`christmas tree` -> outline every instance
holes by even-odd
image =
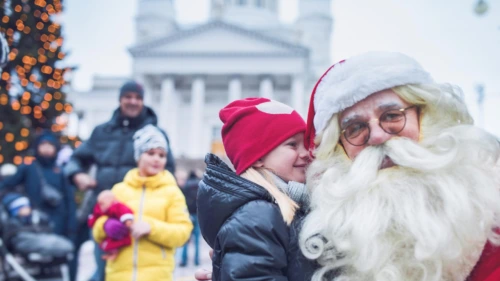
[[[65,101],[65,94],[62,87],[67,83],[64,79],[65,73],[71,69],[60,65],[66,54],[62,51],[63,39],[61,32],[61,26],[55,20],[62,11],[62,0],[5,0],[0,2],[2,8],[0,12],[0,31],[4,34],[10,49],[7,65],[3,67],[0,79],[0,164],[9,163],[19,164],[29,162],[33,159],[28,153],[29,144],[36,132],[48,128],[59,135],[64,128],[64,120],[63,113],[70,113],[72,109],[71,105]]]

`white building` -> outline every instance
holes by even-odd
[[[145,86],[145,103],[154,109],[159,118],[159,126],[167,131],[175,156],[199,159],[212,149],[212,145],[220,140],[220,130],[222,125],[217,112],[230,101],[245,97],[267,97],[289,104],[305,116],[310,93],[314,83],[330,64],[330,46],[332,23],[330,0],[299,0],[299,15],[294,25],[286,25],[279,21],[277,0],[211,0],[211,16],[208,22],[192,28],[184,28],[176,22],[173,0],[139,0],[139,8],[136,20],[136,45],[129,49],[133,59],[133,78]],[[110,119],[112,110],[118,106],[118,89],[128,78],[112,78],[96,77],[91,91],[77,94],[70,98],[85,127],[91,128]]]

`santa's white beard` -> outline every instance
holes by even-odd
[[[324,278],[326,272],[337,270],[336,280],[368,281],[465,280],[477,261],[487,239],[497,242],[498,238],[491,229],[499,225],[500,201],[497,159],[499,155],[499,144],[494,138],[480,130],[470,126],[458,126],[449,129],[437,137],[419,143],[406,139],[393,139],[378,147],[366,147],[352,163],[342,151],[326,161],[315,160],[308,170],[308,184],[312,191],[311,204],[311,213],[307,216],[301,234],[300,243],[305,256],[318,260],[322,268],[317,271],[313,280]],[[379,170],[380,165],[386,155],[396,163],[395,167]]]

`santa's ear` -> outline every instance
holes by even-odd
[[[260,159],[256,161],[252,166],[254,168],[262,168],[264,165],[263,161],[261,160],[263,159]]]

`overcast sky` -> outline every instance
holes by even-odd
[[[332,0],[332,13],[334,20],[332,39],[332,58],[334,62],[353,55],[372,50],[385,50],[400,51],[416,58],[433,76],[439,82],[449,82],[461,86],[466,94],[466,99],[474,116],[478,119],[475,88],[476,83],[484,83],[486,91],[485,127],[500,136],[500,87],[500,1],[486,0],[490,5],[489,11],[483,16],[477,16],[473,10],[476,0]],[[71,80],[75,90],[88,90],[91,86],[92,75],[126,76],[131,74],[131,58],[126,49],[134,44],[134,21],[138,0],[66,0],[63,18],[63,31],[66,38],[65,47],[70,53],[66,62],[79,67]],[[176,8],[178,21],[183,24],[201,23],[208,20],[209,0],[176,0]],[[297,16],[297,0],[280,0],[281,18],[285,23],[292,23]]]

